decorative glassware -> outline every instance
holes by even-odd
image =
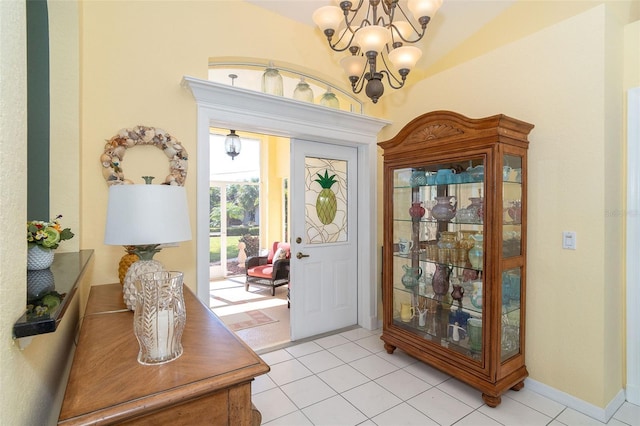
[[[482,223],[483,219],[484,209],[484,197],[472,197],[468,199],[472,202],[466,209],[473,212],[472,217],[474,222]]]
[[[410,208],[409,213],[412,218],[420,218],[424,215],[426,211],[421,202],[414,202]]]
[[[402,265],[405,272],[401,280],[403,284],[406,288],[411,289],[417,286],[419,282],[420,276],[421,278],[423,272],[421,267],[417,267],[413,268],[406,265]]]
[[[302,78],[301,78],[295,89],[293,94],[293,98],[297,100],[304,101],[312,103],[314,102],[314,94],[308,83]]]
[[[410,184],[412,187],[423,186],[427,184],[427,179],[426,172],[423,170],[414,170],[412,173],[410,180]]]
[[[437,264],[432,280],[432,287],[435,294],[435,300],[442,300],[444,296],[448,293],[449,289],[450,281],[450,275],[453,269],[445,265],[441,264]]]
[[[139,343],[140,349],[138,356],[138,362],[144,365],[155,365],[165,363],[176,359],[182,355],[183,349],[181,342],[182,335],[186,321],[186,312],[183,294],[183,273],[174,271],[158,271],[141,274],[136,280],[137,293],[136,306],[134,317],[134,333]]]
[[[468,255],[472,268],[478,270],[482,269],[483,263],[483,235],[477,234],[470,237],[475,241],[474,246],[469,251]]]
[[[470,318],[467,323],[467,330],[469,337],[469,346],[472,352],[480,352],[482,349],[482,320],[478,318]]]
[[[269,94],[280,96],[283,96],[283,81],[282,77],[278,71],[274,66],[273,62],[269,62],[269,64],[262,76],[262,92]]]
[[[478,232],[474,230],[460,230],[461,237],[459,242],[459,246],[467,250],[467,251],[471,249],[475,244],[475,241],[470,237]]]
[[[456,232],[448,231],[442,231],[440,234],[440,238],[437,244],[439,248],[452,249],[456,247]]]
[[[521,216],[522,212],[521,201],[517,200],[510,203],[510,207],[506,210],[509,216],[515,224],[520,224],[521,222]]]
[[[337,109],[339,109],[339,101],[333,92],[332,93],[331,87],[328,87],[326,92],[323,95],[320,101],[321,105]]]
[[[431,214],[436,220],[441,221],[449,221],[455,216],[456,212],[457,204],[457,200],[455,196],[440,196],[436,197],[437,203],[431,210]],[[455,204],[451,204],[451,200],[455,200]]]
[[[470,300],[473,306],[478,309],[482,309],[483,301],[483,284],[482,280],[472,281],[473,289]]]

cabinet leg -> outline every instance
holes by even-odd
[[[262,416],[260,412],[255,406],[252,402],[251,415],[251,426],[260,426],[262,422]]]
[[[525,380],[521,381],[512,387],[511,386],[511,390],[517,391],[521,390],[524,386],[524,381]]]
[[[499,395],[495,396],[486,394],[487,393],[482,393],[482,398],[487,405],[492,408],[494,408],[498,406],[501,402],[501,396]]]
[[[391,345],[387,343],[385,343],[384,346],[385,349],[388,354],[392,354],[395,351],[396,347],[396,346]]]

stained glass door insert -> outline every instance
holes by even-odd
[[[312,157],[305,157],[305,239],[307,244],[321,244],[333,242],[342,242],[347,241],[347,207],[348,203],[347,194],[347,161],[343,160]]]

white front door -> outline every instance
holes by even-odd
[[[291,259],[290,287],[291,313],[291,339],[295,340],[358,324],[357,229],[357,148],[293,139],[291,146]]]

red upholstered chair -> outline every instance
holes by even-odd
[[[274,242],[267,256],[256,256],[247,258],[245,263],[246,277],[245,290],[248,291],[250,284],[271,287],[273,297],[275,294],[275,288],[289,283],[290,255],[290,244],[282,242]]]

